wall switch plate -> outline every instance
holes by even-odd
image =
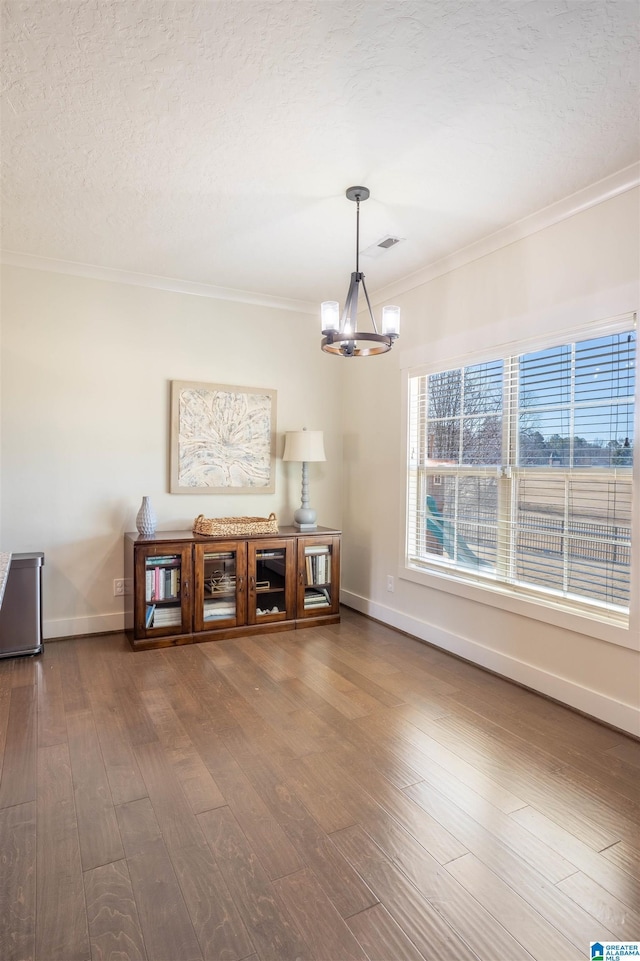
[[[387,575],[387,591],[392,592],[394,592],[395,588],[395,580],[393,576],[391,575]]]
[[[121,579],[114,579],[113,584],[113,592],[114,596],[124,596],[131,593],[131,588],[130,579],[119,578]]]

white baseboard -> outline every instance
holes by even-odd
[[[638,737],[640,733],[640,709],[621,702],[483,645],[433,626],[425,622],[341,588],[341,603],[418,639],[424,641],[563,703],[581,712]]]
[[[43,621],[43,636],[45,641],[59,638],[124,631],[124,613],[112,613],[107,614],[61,619],[51,619]]]

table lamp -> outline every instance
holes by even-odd
[[[316,511],[309,506],[308,487],[308,462],[326,461],[322,431],[310,431],[306,429],[286,432],[283,461],[298,461],[302,463],[301,507],[294,512],[294,525],[299,531],[316,530]]]

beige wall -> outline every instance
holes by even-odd
[[[113,578],[123,577],[122,532],[135,529],[135,516],[143,495],[150,495],[161,529],[189,528],[196,514],[211,516],[276,514],[281,523],[291,523],[293,511],[300,503],[301,465],[282,463],[283,432],[304,427],[325,430],[326,464],[310,464],[310,498],[322,525],[341,525],[341,478],[340,363],[319,350],[316,318],[308,315],[35,270],[4,266],[2,290],[2,499],[0,548],[14,552],[44,550],[44,638],[119,629],[122,625],[122,600],[113,596]],[[172,379],[272,388],[277,391],[278,460],[275,495],[172,495],[168,494],[169,384]]]
[[[404,478],[402,428],[402,369],[434,360],[445,363],[469,350],[488,348],[601,319],[638,307],[638,190],[631,190],[413,289],[397,299],[403,311],[401,340],[389,356],[345,368],[344,387],[345,419],[344,450],[345,465],[343,599],[356,608],[549,694],[621,727],[640,734],[640,669],[638,612],[636,608],[622,646],[590,635],[588,624],[566,618],[562,626],[545,623],[540,607],[531,618],[478,601],[402,578]],[[634,569],[634,606],[638,596],[638,563]],[[395,592],[387,591],[387,575],[395,577]]]

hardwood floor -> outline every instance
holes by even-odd
[[[640,939],[640,743],[345,609],[341,625],[198,645],[132,653],[123,635],[47,643],[43,657],[0,660],[0,958],[4,961],[291,961],[585,961],[591,941]]]

